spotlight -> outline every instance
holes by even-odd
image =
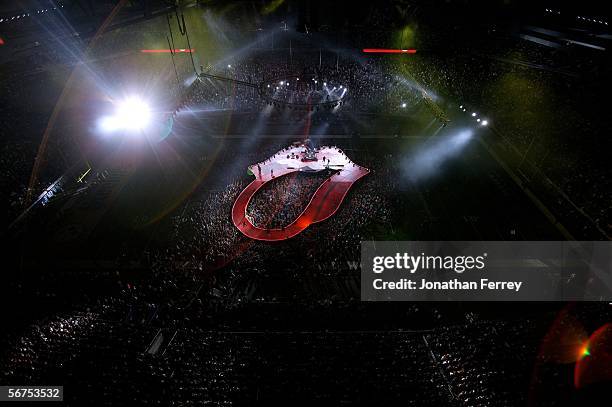
[[[477,114],[475,112],[471,114],[472,117],[476,117]]]
[[[401,104],[402,109],[403,108],[407,108],[405,107],[407,106],[405,102]]]
[[[231,68],[231,64],[228,64],[227,67],[230,68]]]
[[[463,109],[463,105],[460,105],[459,108],[462,109]]]
[[[138,98],[132,97],[120,103],[117,110],[116,118],[121,127],[128,129],[142,129],[148,125],[151,116],[149,107],[145,102]]]
[[[483,120],[481,123],[482,126],[486,126],[488,125],[488,121],[487,120]]]
[[[116,111],[114,115],[101,118],[98,124],[101,131],[108,133],[120,130],[127,130],[134,131],[144,129],[149,123],[151,117],[151,113],[148,105],[140,99],[136,97],[132,97],[120,102],[116,106]]]
[[[325,82],[322,84],[325,86],[327,86],[327,83]]]
[[[118,122],[114,116],[108,116],[101,118],[98,122],[98,126],[101,131],[105,133],[110,133],[115,131],[119,129],[119,125]]]
[[[280,84],[281,86],[284,85],[284,81],[280,81]]]
[[[475,121],[479,122],[482,120],[479,118]]]

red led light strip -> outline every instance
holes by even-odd
[[[362,49],[364,53],[401,53],[414,54],[416,53],[416,49],[385,49],[371,48]]]
[[[167,49],[144,49],[140,51],[143,53],[172,53],[170,52],[177,53],[192,53],[196,50],[192,49],[173,49],[175,50]]]

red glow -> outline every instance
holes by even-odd
[[[179,53],[192,53],[196,50],[192,49],[173,49],[175,50],[167,49],[144,49],[140,51],[143,53],[172,53],[170,52]]]
[[[588,333],[581,323],[575,316],[575,315],[567,310],[563,310],[556,318],[548,332],[543,339],[540,349],[539,358],[544,361],[558,363],[573,363],[581,359],[584,354],[585,347],[588,343]]]
[[[4,45],[5,44],[4,40],[0,37],[0,45]]]
[[[590,384],[600,382],[606,382],[612,380],[612,323],[606,323],[595,331],[591,336],[583,350],[582,357],[577,361],[574,371],[574,384],[576,388],[582,388]]]
[[[401,53],[414,54],[417,52],[416,49],[385,49],[371,48],[362,49],[364,53]]]

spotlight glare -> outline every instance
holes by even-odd
[[[114,115],[102,117],[98,122],[98,127],[101,132],[106,133],[110,133],[121,130],[135,131],[142,130],[148,126],[151,117],[151,113],[148,105],[143,101],[136,97],[131,97],[116,104],[116,110]]]
[[[488,125],[488,121],[487,120],[483,120],[481,123],[482,126],[486,126]]]
[[[98,125],[100,130],[105,133],[108,133],[116,131],[119,127],[119,123],[118,122],[114,116],[108,116],[102,118],[98,121]]]
[[[474,111],[471,115],[473,117],[475,117],[477,115]]]
[[[116,118],[121,126],[127,129],[142,129],[148,125],[151,116],[149,106],[142,100],[136,97],[132,97],[120,103],[117,110]]]
[[[402,109],[403,108],[406,108],[407,104],[405,102],[401,104]]]

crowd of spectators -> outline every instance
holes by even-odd
[[[374,227],[392,231],[392,211],[395,186],[392,157],[371,156],[367,151],[351,151],[351,159],[373,171],[357,183],[333,217],[310,228],[291,240],[274,245],[248,240],[233,225],[229,214],[237,196],[252,178],[234,174],[214,173],[210,177],[224,180],[220,186],[195,193],[171,218],[171,244],[137,253],[125,252],[117,261],[117,272],[105,277],[114,283],[106,297],[84,296],[71,306],[82,310],[45,319],[12,337],[0,359],[3,381],[26,383],[60,382],[76,390],[70,396],[86,403],[94,393],[104,400],[135,404],[184,405],[196,399],[217,403],[278,399],[292,393],[297,399],[382,402],[387,398],[441,405],[453,400],[465,405],[488,406],[525,404],[525,389],[538,343],[540,322],[524,321],[515,324],[483,321],[440,327],[428,332],[265,332],[223,332],[223,326],[206,327],[213,315],[222,320],[232,310],[246,319],[245,303],[298,303],[307,306],[349,307],[359,303],[359,242],[370,239]],[[318,54],[289,56],[285,51],[273,51],[247,57],[213,73],[260,85],[301,74],[347,87],[347,101],[338,114],[368,111],[393,113],[407,112],[422,101],[421,89],[434,89],[444,96],[476,107],[485,99],[495,126],[524,157],[558,182],[561,189],[603,227],[610,227],[609,178],[599,165],[567,151],[577,140],[565,138],[566,131],[552,127],[565,137],[531,145],[541,129],[520,125],[507,109],[504,92],[479,91],[475,85],[514,75],[528,75],[529,84],[518,102],[527,105],[535,88],[556,81],[551,72],[515,63],[491,63],[480,55],[414,58],[409,67],[382,59],[363,60],[325,53],[319,62]],[[281,227],[295,219],[326,173],[299,174],[275,180],[255,196],[248,211],[257,226]],[[202,78],[189,88],[179,107],[206,105],[212,108],[257,111],[268,103],[255,89]],[[37,144],[7,143],[0,154],[0,167],[8,180],[20,180],[18,186],[2,185],[9,192],[13,214],[24,204],[23,193]],[[26,120],[24,110],[17,109],[2,117],[6,134],[17,134],[21,121],[43,126],[48,116]],[[285,145],[279,144],[255,148],[242,158],[250,163],[263,160]],[[152,340],[161,329],[169,333],[160,356],[147,355]],[[147,272],[143,278],[135,278],[124,271],[134,259],[140,259]],[[6,85],[11,98],[22,98],[19,86]],[[594,133],[601,130],[598,124],[587,120],[583,126]],[[46,280],[35,295],[51,296]],[[540,52],[525,51],[525,58],[539,58]],[[541,64],[554,64],[554,59],[542,58]],[[372,15],[372,20],[386,21],[383,15]],[[339,147],[350,151],[350,141]],[[547,155],[543,153],[550,145],[555,149]],[[85,290],[72,282],[75,291]],[[61,159],[47,158],[57,164]]]
[[[360,60],[349,56],[335,53],[304,51],[290,57],[285,50],[277,51],[263,50],[243,58],[234,60],[225,67],[212,68],[205,73],[242,81],[254,85],[250,88],[208,78],[195,83],[189,91],[184,105],[201,105],[222,109],[257,111],[269,104],[273,104],[281,109],[310,105],[310,109],[315,109],[317,104],[322,104],[343,100],[342,108],[336,112],[340,115],[350,112],[383,112],[384,114],[405,113],[422,101],[421,88],[415,80],[402,78],[400,65],[379,59]]]
[[[332,171],[321,171],[319,172],[299,172],[286,175],[272,182],[266,183],[251,200],[247,209],[247,215],[255,226],[271,229],[285,227],[294,221],[305,208],[314,193],[321,183],[332,175]]]
[[[101,400],[110,403],[125,403],[128,399],[132,405],[185,405],[198,401],[218,404],[284,401],[393,401],[399,399],[406,405],[431,405],[462,404],[482,407],[524,404],[529,400],[553,405],[566,402],[573,384],[572,369],[566,369],[566,363],[551,362],[545,355],[558,353],[559,343],[542,344],[541,339],[547,333],[561,339],[571,339],[567,324],[550,325],[555,314],[504,321],[484,319],[473,313],[467,313],[465,322],[423,330],[334,330],[298,331],[284,329],[263,331],[211,329],[200,321],[187,319],[174,328],[159,327],[157,323],[119,320],[95,307],[91,311],[66,313],[40,321],[9,341],[8,350],[0,355],[0,375],[5,383],[60,382],[71,391],[64,394],[66,403],[71,404]],[[586,306],[561,318],[576,325],[577,317],[585,324],[605,320],[608,314],[603,307]],[[163,346],[155,347],[155,340],[164,337]]]
[[[517,405],[525,402],[527,394],[515,391],[502,385],[507,382],[519,386],[527,386],[525,379],[536,356],[537,350],[536,325],[531,321],[521,321],[520,323],[488,322],[470,322],[462,327],[445,327],[434,334],[426,335],[426,339],[438,365],[442,370],[456,398],[467,405],[479,406],[502,405]],[[531,334],[527,337],[520,337],[521,332],[524,336],[527,331]],[[511,359],[512,363],[505,363]]]

